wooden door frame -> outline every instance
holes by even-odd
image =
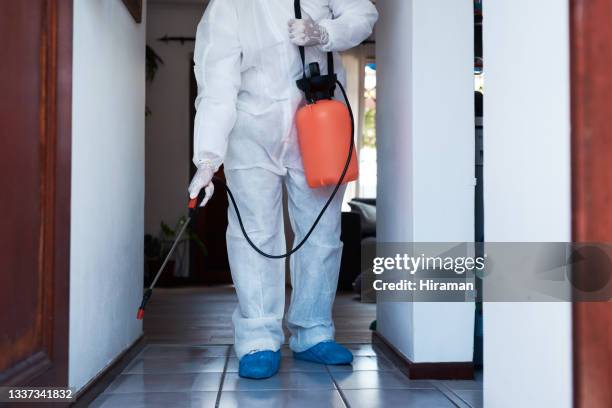
[[[612,100],[612,5],[609,0],[570,0],[571,109],[572,133],[571,139],[572,155],[572,233],[574,242],[612,242],[612,118],[610,111]],[[575,302],[573,306],[573,348],[574,404],[575,408],[607,408],[612,406],[612,302]]]
[[[51,228],[48,236],[53,276],[54,293],[53,306],[54,312],[53,343],[50,349],[54,368],[33,381],[44,386],[54,385],[68,386],[69,344],[70,252],[71,196],[72,88],[73,34],[73,0],[54,0],[49,2],[49,24],[50,29],[49,48],[50,60],[47,86],[54,89],[49,98],[49,135],[54,142],[47,154],[52,157],[47,163],[54,189],[51,204],[48,209]]]
[[[43,349],[12,368],[7,377],[2,379],[4,385],[68,386],[69,308],[70,219],[71,173],[72,51],[73,29],[73,0],[47,0],[45,7],[40,52],[41,93],[40,98],[40,140],[41,220],[40,243],[41,259],[40,266],[43,279],[43,312],[53,317],[43,320]]]

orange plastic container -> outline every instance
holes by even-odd
[[[346,164],[349,151],[349,141],[353,139],[349,112],[344,103],[334,100],[322,100],[307,105],[298,110],[296,117],[296,125],[298,133],[298,138],[306,180],[309,187],[314,188],[325,186],[336,185]],[[351,160],[342,184],[358,179],[358,163],[355,148],[353,148]]]

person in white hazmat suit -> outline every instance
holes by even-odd
[[[301,241],[332,192],[333,187],[311,189],[305,182],[294,122],[296,110],[305,103],[303,95],[296,85],[304,70],[297,45],[306,47],[306,63],[319,62],[322,74],[327,72],[326,52],[339,52],[355,47],[370,36],[379,14],[370,0],[301,0],[302,19],[295,20],[293,0],[211,0],[197,29],[194,59],[198,90],[194,131],[194,161],[197,171],[189,187],[190,198],[196,198],[203,187],[206,193],[202,206],[211,198],[214,188],[211,179],[223,162],[228,186],[234,194],[248,234],[260,249],[273,255],[286,252],[282,208],[282,183],[286,186],[290,219],[296,242]],[[342,187],[305,245],[291,257],[291,281],[293,289],[287,319],[291,336],[289,344],[296,358],[326,364],[349,364],[352,360],[351,352],[334,341],[332,307],[337,285],[342,246],[340,239],[341,204],[344,191]],[[280,362],[280,347],[284,340],[282,325],[285,298],[284,259],[269,259],[255,252],[247,243],[241,231],[234,209],[230,205],[227,245],[231,271],[239,302],[233,315],[236,354],[240,360],[239,374],[249,378],[267,378],[277,373]],[[334,64],[340,81],[345,84],[345,75],[339,55],[334,54]]]

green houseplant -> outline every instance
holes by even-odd
[[[163,221],[160,224],[160,233],[156,236],[147,233],[144,237],[145,278],[145,286],[149,286],[163,262],[177,237],[179,231],[187,220],[184,215],[177,220],[173,228]],[[176,250],[164,269],[160,283],[164,287],[164,282],[168,283],[174,279],[176,272],[181,270],[185,264],[188,243],[193,242],[198,249],[201,250],[203,255],[207,255],[206,247],[199,237],[191,229],[189,225],[180,240],[178,241]]]
[[[145,76],[147,83],[152,83],[155,77],[160,65],[163,65],[164,63],[163,59],[155,52],[153,48],[146,44],[146,76]],[[152,113],[148,106],[145,106],[145,116],[148,116]]]

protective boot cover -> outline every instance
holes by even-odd
[[[341,365],[350,364],[353,360],[353,355],[348,349],[334,341],[325,341],[319,343],[305,351],[301,352],[294,352],[294,358],[326,365]]]

